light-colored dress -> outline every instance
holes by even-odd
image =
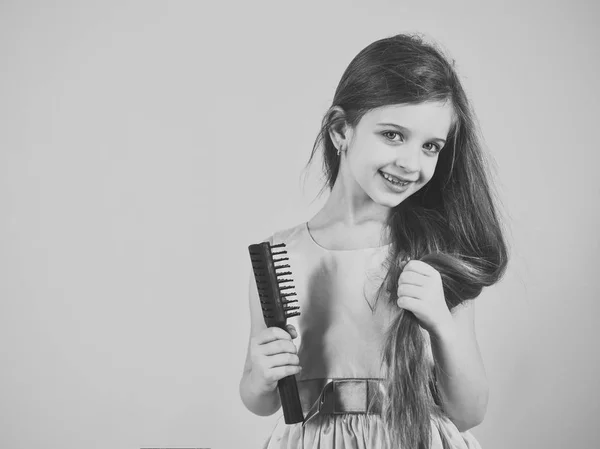
[[[353,250],[334,250],[323,248],[311,236],[307,223],[302,223],[294,227],[276,232],[269,240],[272,244],[285,243],[291,272],[301,314],[287,320],[297,329],[298,337],[294,340],[303,369],[296,377],[299,391],[303,389],[303,381],[319,378],[383,378],[380,368],[383,343],[386,330],[397,310],[382,295],[373,311],[375,294],[385,275],[382,265],[390,249],[390,245]],[[343,449],[384,449],[384,428],[381,416],[376,414],[317,414],[305,423],[286,424],[280,408],[281,415],[262,449]],[[479,449],[480,445],[469,432],[460,432],[450,420],[432,420],[432,448],[442,449],[440,433],[444,434],[455,449]]]

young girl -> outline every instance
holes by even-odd
[[[276,381],[295,374],[306,421],[288,426],[281,417],[264,448],[480,448],[468,430],[482,422],[487,407],[488,385],[475,334],[473,299],[503,276],[507,262],[507,249],[498,218],[472,110],[452,64],[437,49],[417,36],[398,35],[371,43],[354,58],[343,75],[312,152],[309,164],[322,141],[325,174],[330,194],[324,207],[309,221],[275,233],[268,239],[272,244],[285,242],[301,315],[288,320],[288,333],[278,328],[265,328],[253,275],[250,279],[251,336],[239,391],[244,405],[256,415],[271,415],[281,407]]]

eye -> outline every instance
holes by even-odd
[[[427,149],[428,152],[436,154],[440,152],[442,148],[439,145],[431,143],[424,144],[426,145],[431,145],[432,147],[433,148]]]
[[[382,133],[387,139],[393,141],[398,141],[393,138],[388,137],[388,135],[400,136],[402,137],[404,136],[400,133],[393,131],[386,131]]]

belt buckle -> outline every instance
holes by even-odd
[[[364,379],[339,379],[333,382],[333,414],[354,413],[366,413],[368,406],[368,398],[367,381]]]
[[[376,414],[380,414],[381,412],[384,389],[380,379],[362,378],[330,378],[328,379],[322,379],[324,384],[320,389],[320,393],[310,408],[306,417],[306,421],[316,414],[355,414],[359,413]]]

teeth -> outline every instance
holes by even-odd
[[[385,178],[391,182],[395,184],[404,186],[404,185],[408,184],[408,180],[403,182],[394,177],[391,176],[384,172],[381,172],[384,177]]]

